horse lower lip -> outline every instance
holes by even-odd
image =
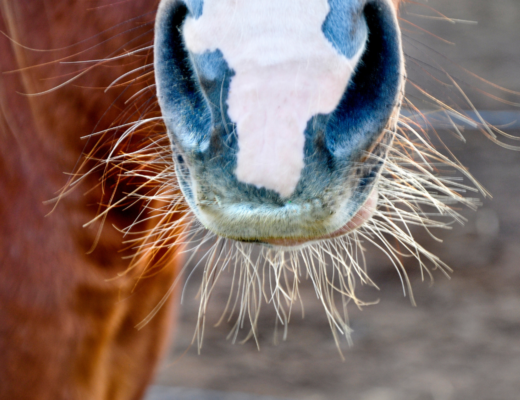
[[[355,215],[341,228],[329,234],[323,236],[311,238],[272,239],[266,239],[262,242],[275,246],[289,247],[302,245],[309,242],[320,240],[330,239],[344,235],[358,228],[372,217],[375,211],[377,205],[378,193],[377,189],[374,189],[365,203]]]

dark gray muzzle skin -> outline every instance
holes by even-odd
[[[229,117],[226,100],[234,74],[219,50],[202,54],[191,54],[186,47],[182,33],[182,26],[187,17],[199,18],[203,11],[203,0],[162,0],[156,20],[155,53],[155,69],[158,98],[173,150],[178,182],[189,205],[197,217],[208,229],[221,236],[248,242],[266,242],[272,239],[318,238],[341,228],[359,211],[374,188],[385,157],[386,149],[393,136],[389,131],[395,124],[403,87],[403,54],[394,6],[385,0],[329,0],[330,12],[322,28],[325,35],[339,52],[348,56],[360,43],[361,33],[368,36],[364,53],[337,107],[332,113],[315,115],[308,123],[305,132],[304,165],[297,187],[290,197],[282,198],[277,192],[238,181],[235,175],[238,146],[236,126]],[[367,158],[367,151],[376,156]]]

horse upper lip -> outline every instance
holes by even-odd
[[[343,226],[332,233],[318,237],[310,238],[270,238],[260,240],[263,242],[274,246],[289,247],[299,246],[313,241],[330,239],[344,235],[358,228],[371,218],[376,209],[378,197],[378,192],[376,187],[371,193],[367,200],[355,215]]]

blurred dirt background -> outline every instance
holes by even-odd
[[[269,306],[263,308],[260,326],[260,352],[252,340],[244,344],[232,344],[226,337],[232,325],[211,326],[219,317],[225,303],[228,282],[222,281],[214,298],[201,354],[190,343],[194,332],[198,303],[195,298],[201,274],[197,272],[188,283],[173,347],[155,382],[159,385],[248,393],[295,399],[402,400],[512,400],[520,397],[520,153],[500,148],[475,131],[466,131],[467,144],[451,139],[449,134],[441,132],[459,159],[495,197],[483,199],[483,207],[476,213],[462,209],[469,223],[438,234],[445,243],[437,243],[417,229],[417,237],[425,247],[437,254],[454,269],[451,279],[434,270],[435,283],[422,282],[418,268],[411,261],[407,265],[418,307],[413,307],[403,294],[398,274],[384,257],[374,252],[369,254],[369,273],[382,290],[360,288],[359,295],[366,300],[380,300],[379,304],[359,310],[352,306],[349,313],[353,330],[353,346],[342,345],[345,361],[340,358],[326,319],[309,283],[302,285],[306,318],[295,315],[289,327],[288,340],[273,344],[275,313]],[[454,65],[451,61],[498,85],[520,92],[520,0],[432,0],[426,4],[405,6],[402,17],[412,23],[403,22],[406,53],[436,68],[436,63],[468,83],[467,90],[476,108],[484,110],[515,110],[511,104],[503,104],[483,94],[479,89],[513,102],[520,102],[520,97],[510,93],[497,91]],[[436,83],[408,59],[410,78],[433,92],[440,91],[447,100],[457,102],[462,110],[469,108],[452,89]],[[454,19],[478,21],[478,24],[450,22],[422,17],[414,14],[435,16],[428,6]],[[455,44],[449,44],[417,29],[413,23]],[[520,131],[509,130],[520,137]]]

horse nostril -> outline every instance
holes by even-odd
[[[183,1],[175,0],[162,0],[157,15],[154,48],[154,61],[158,100],[167,126],[170,139],[178,146],[185,151],[194,149],[202,143],[209,140],[210,123],[211,119],[206,100],[200,91],[199,84],[194,77],[193,65],[188,54],[183,45],[181,28],[186,18],[198,10],[198,6],[190,10]]]
[[[403,55],[399,29],[395,12],[385,0],[369,1],[362,10],[368,29],[368,36],[366,49],[349,86],[341,102],[330,120],[326,136],[327,146],[332,152],[342,156],[349,156],[356,148],[367,150],[381,134],[388,125],[391,117],[399,103],[403,82]]]

